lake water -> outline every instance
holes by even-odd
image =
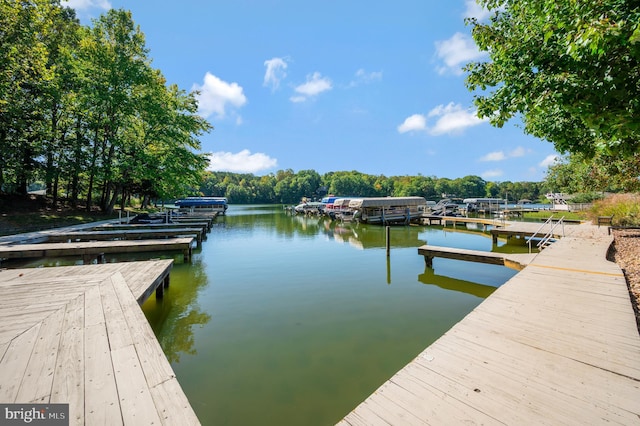
[[[225,217],[220,217],[200,250],[196,251],[190,264],[175,263],[171,276],[171,285],[162,301],[152,298],[144,304],[143,309],[174,369],[179,381],[203,425],[331,425],[338,421],[425,348],[477,306],[484,298],[514,275],[515,271],[503,267],[442,259],[434,259],[434,269],[425,268],[424,258],[417,254],[417,248],[424,243],[490,251],[493,244],[488,234],[447,230],[437,227],[391,227],[391,255],[386,257],[384,226],[343,225],[314,217],[289,216],[280,206],[232,206]]]

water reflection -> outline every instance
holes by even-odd
[[[434,269],[426,266],[424,272],[418,276],[419,282],[429,285],[434,285],[446,290],[449,290],[466,293],[483,299],[491,295],[496,289],[496,287],[481,284],[436,274]]]
[[[424,268],[424,258],[417,253],[417,248],[425,243],[491,251],[491,239],[485,236],[442,231],[442,229],[417,226],[391,228],[391,256],[385,257],[385,227],[379,226],[337,223],[324,218],[286,215],[280,206],[232,206],[226,216],[218,218],[200,254],[195,255],[191,265],[174,265],[171,286],[162,302],[148,301],[143,308],[189,400],[203,424],[304,424],[308,426],[334,424],[426,347],[477,306],[481,300],[514,273],[505,268],[473,264],[440,262],[437,270],[442,276]]]
[[[171,272],[171,286],[165,290],[165,297],[161,299],[151,297],[144,303],[142,308],[168,359],[172,363],[179,363],[182,355],[196,355],[194,335],[194,329],[205,325],[211,320],[211,316],[200,308],[197,301],[199,292],[208,285],[208,279],[200,259],[189,265],[174,265]]]

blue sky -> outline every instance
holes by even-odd
[[[557,155],[552,144],[524,134],[516,121],[498,130],[475,116],[472,93],[466,89],[461,68],[469,61],[483,59],[470,36],[470,27],[465,26],[464,17],[486,18],[473,0],[399,0],[393,3],[374,0],[327,0],[313,3],[290,0],[170,1],[70,0],[64,4],[74,7],[85,25],[109,8],[129,9],[145,36],[153,67],[161,70],[168,82],[187,90],[199,90],[200,112],[216,129],[201,138],[203,151],[212,155],[210,169],[262,175],[285,169],[313,169],[322,174],[332,171],[355,170],[365,173],[390,176],[419,175],[454,178],[475,174],[488,181],[541,181],[548,166]]]

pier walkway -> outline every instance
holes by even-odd
[[[195,425],[199,422],[139,305],[148,295],[167,285],[172,260],[150,261],[48,268],[10,269],[0,271],[0,401],[7,403],[69,403],[69,425]]]
[[[12,245],[0,245],[0,259],[43,258],[61,256],[82,256],[86,263],[90,262],[93,258],[100,257],[108,253],[124,253],[170,251],[181,251],[185,262],[190,261],[192,253],[192,246],[194,238],[188,237],[186,238],[131,240],[107,241],[93,241],[58,243],[22,244]]]
[[[640,338],[624,275],[617,265],[605,259],[612,240],[605,227],[583,224],[565,226],[565,236],[539,253],[527,267],[499,288],[461,321],[427,348],[344,418],[339,425],[426,425],[475,424],[518,425],[524,424],[575,425],[611,423],[625,425],[640,424]],[[508,224],[515,231],[518,225]]]

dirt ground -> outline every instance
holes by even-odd
[[[610,253],[610,259],[616,262],[624,271],[636,315],[636,319],[640,333],[640,229],[634,230],[614,230],[614,244]]]

